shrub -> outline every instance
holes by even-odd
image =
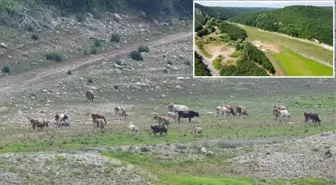
[[[83,53],[83,55],[88,55],[89,54],[86,48]]]
[[[138,61],[143,60],[143,58],[140,52],[136,51],[132,51],[130,54],[130,56],[133,60],[137,60]]]
[[[141,46],[138,48],[138,52],[149,52],[149,47],[147,46]]]
[[[90,54],[97,54],[97,48],[96,47],[92,47],[90,50]]]
[[[93,82],[92,78],[89,78],[88,81],[88,83],[93,83]]]
[[[80,13],[76,15],[76,18],[78,22],[84,22],[86,19],[86,17],[84,13]]]
[[[101,40],[97,39],[95,39],[94,42],[94,46],[99,47],[101,46]]]
[[[67,74],[70,75],[72,74],[72,71],[70,70],[68,70]]]
[[[174,63],[171,61],[167,61],[167,64],[172,65]]]
[[[40,37],[36,34],[32,34],[31,37],[31,39],[36,40],[40,39],[38,38]]]
[[[111,38],[111,42],[115,42],[119,43],[121,39],[121,36],[119,34],[113,33],[115,34],[112,34]]]
[[[10,73],[10,67],[7,65],[5,65],[2,69],[1,71],[4,73]]]
[[[46,54],[46,59],[48,60],[52,60],[58,62],[62,61],[62,58],[60,54],[56,53],[50,53]]]
[[[54,59],[57,63],[58,62],[62,61],[62,58],[60,54],[55,53],[54,55]]]
[[[185,61],[184,64],[188,66],[192,65],[191,64],[191,62],[189,61]]]
[[[119,60],[118,60],[114,62],[117,63],[115,64],[122,65],[122,62]]]
[[[221,63],[223,59],[223,57],[222,56],[218,56],[217,58],[213,60],[212,64],[214,68],[219,70],[220,69],[223,67]]]

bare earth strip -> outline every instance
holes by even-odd
[[[8,76],[0,78],[0,96],[2,100],[7,98],[26,89],[32,89],[40,87],[40,86],[51,82],[51,79],[55,80],[60,76],[64,76],[69,69],[73,71],[77,70],[81,70],[86,68],[92,65],[98,64],[104,60],[116,58],[125,55],[138,48],[141,44],[136,44],[131,47],[123,48],[116,50],[117,49],[108,50],[93,56],[79,56],[64,62],[51,65],[47,67],[35,69],[22,73],[15,75]],[[154,41],[148,43],[149,47],[153,47],[177,41],[188,37],[192,38],[192,32],[181,32],[181,33],[170,35],[168,35]]]

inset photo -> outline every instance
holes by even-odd
[[[267,78],[311,78],[315,77],[324,78],[330,78],[334,77],[334,2],[332,1],[194,1],[194,77],[214,77],[229,78],[242,77],[246,78],[250,77]]]

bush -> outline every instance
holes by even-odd
[[[58,62],[62,61],[62,58],[60,54],[56,53],[50,53],[46,54],[46,59],[48,60],[52,60]]]
[[[167,61],[167,64],[172,65],[174,63],[171,61]]]
[[[40,37],[36,34],[32,34],[31,37],[31,39],[36,40],[40,39],[38,38]]]
[[[112,34],[111,38],[111,42],[115,42],[119,43],[121,39],[121,36],[119,34],[113,33],[115,34]]]
[[[62,61],[62,58],[60,54],[55,53],[54,55],[54,59],[57,63],[58,62]]]
[[[138,48],[138,52],[149,52],[149,50],[148,46],[141,46]]]
[[[7,65],[5,65],[2,69],[1,71],[4,73],[10,73],[10,67]]]
[[[217,58],[213,60],[212,64],[214,68],[219,70],[220,69],[223,67],[221,63],[223,59],[223,57],[222,56],[218,56]]]
[[[95,39],[94,42],[94,46],[99,47],[100,47],[102,43],[101,40],[97,39]]]
[[[92,78],[89,78],[88,81],[88,83],[93,83],[93,82]]]
[[[76,15],[76,18],[78,22],[84,22],[86,19],[86,17],[84,13],[80,13]]]
[[[72,74],[72,71],[70,70],[68,70],[67,74],[70,75]]]
[[[137,60],[138,61],[143,60],[143,58],[140,52],[136,51],[132,51],[130,54],[130,56],[133,60]]]
[[[192,65],[191,64],[191,62],[189,61],[185,61],[184,64],[188,66]]]
[[[97,48],[96,47],[92,47],[90,50],[90,54],[97,54]]]
[[[83,53],[83,55],[88,55],[89,54],[86,48]]]

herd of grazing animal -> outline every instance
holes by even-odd
[[[171,118],[179,123],[181,118],[188,118],[190,124],[192,118],[200,117],[199,113],[190,109],[185,105],[174,104],[170,103],[168,106],[168,111],[166,115],[162,115],[160,116],[156,113],[153,118],[159,123],[157,124],[152,124],[149,129],[150,135],[153,134],[160,133],[160,137],[163,133],[167,134],[168,130],[168,126],[170,122],[169,118]],[[243,106],[237,106],[235,110],[232,106],[228,104],[224,104],[216,107],[215,109],[216,119],[224,119],[231,114],[239,116],[247,116],[249,115],[246,108]],[[291,115],[285,106],[281,105],[273,106],[272,113],[276,120],[280,122],[287,122],[291,119]],[[95,130],[98,129],[104,129],[107,124],[105,116],[99,113],[91,113],[92,122]],[[28,118],[31,124],[33,129],[38,128],[42,129],[49,126],[50,121],[45,119],[34,119]],[[69,116],[65,114],[56,114],[54,118],[55,118],[55,124],[57,127],[64,126],[70,126],[69,121],[68,123]],[[312,123],[322,123],[317,113],[309,112],[304,112],[305,123],[312,119]],[[114,116],[117,117],[126,119],[127,115],[128,116],[124,107],[114,107]],[[128,126],[129,133],[135,135],[139,134],[140,128],[134,125],[131,121]],[[86,92],[86,96],[89,102],[92,104],[95,96],[94,91],[90,90]],[[193,134],[194,136],[203,134],[204,130],[202,127],[197,126],[193,128]]]

